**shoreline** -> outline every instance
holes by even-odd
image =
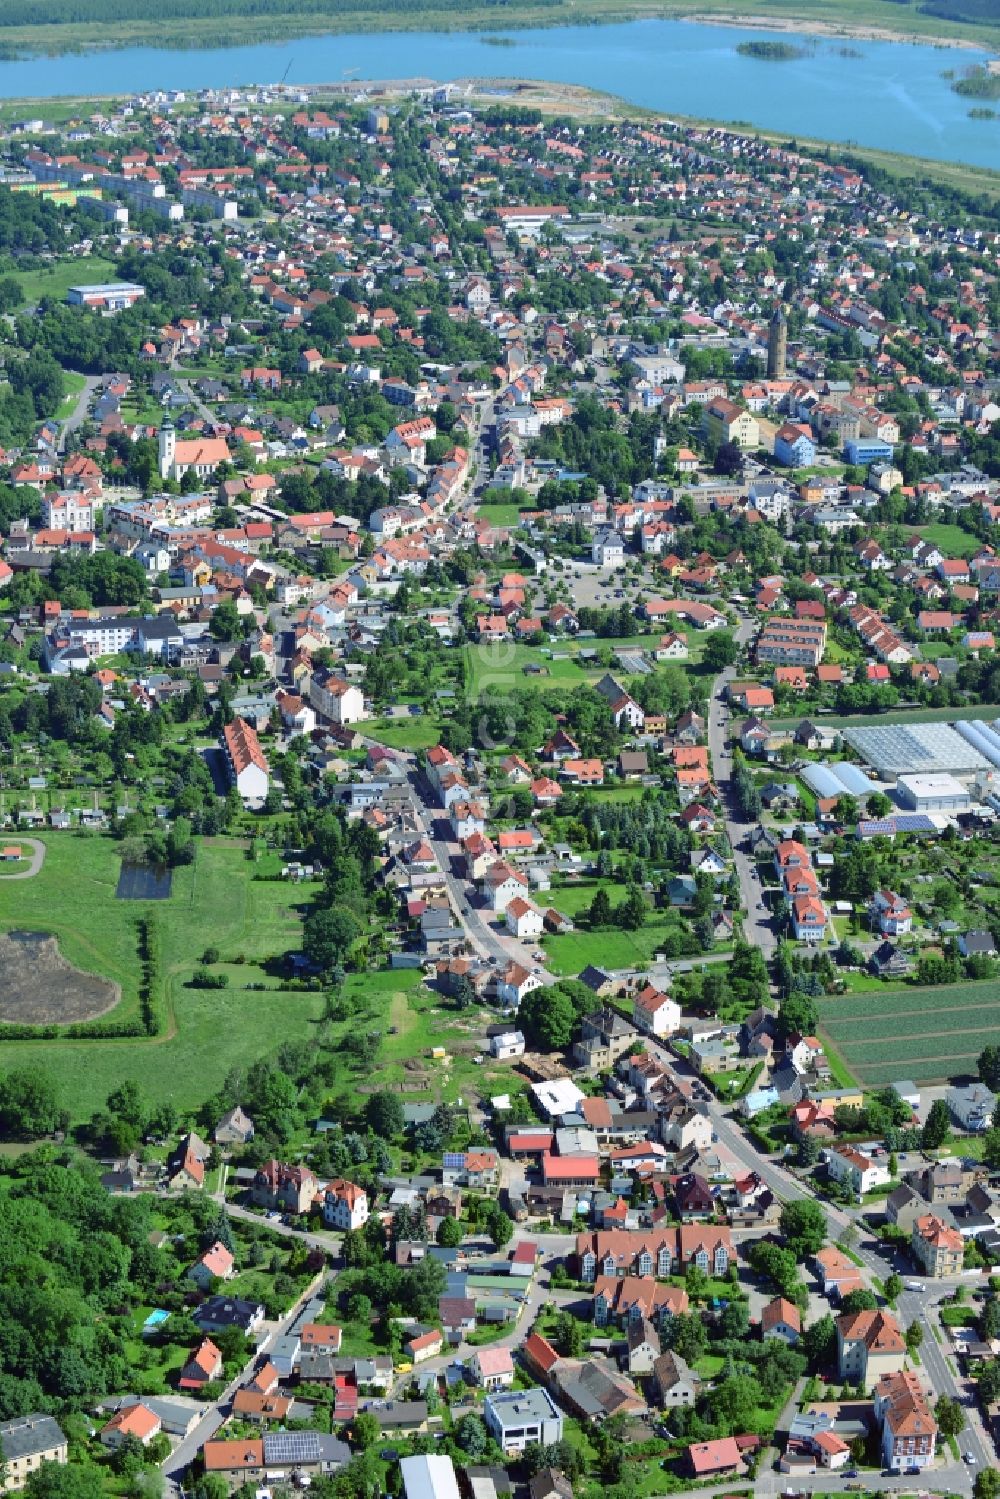
[[[773,17],[755,13],[724,16],[718,13],[703,14],[689,13],[676,19],[704,24],[819,37],[825,40],[843,40],[848,39],[936,47],[948,50],[969,50],[1000,53],[1000,40],[993,46],[967,38],[954,36],[913,35],[884,26],[850,22],[838,23],[789,17]],[[995,55],[987,65],[992,70],[1000,70],[1000,55]]]

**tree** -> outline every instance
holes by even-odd
[[[887,1276],[884,1286],[886,1299],[890,1305],[894,1305],[899,1296],[903,1290],[903,1281],[897,1272],[892,1272]]]
[[[966,1423],[965,1414],[957,1401],[946,1395],[940,1395],[935,1407],[935,1414],[940,1432],[946,1438],[958,1436],[964,1428]]]
[[[994,1092],[1000,1092],[1000,1045],[992,1044],[986,1046],[979,1056],[978,1061],[978,1069],[980,1080]]]
[[[359,921],[351,911],[343,908],[315,910],[305,921],[303,929],[303,952],[323,972],[329,973],[335,968],[344,966],[352,948],[361,931]]]
[[[365,1120],[374,1133],[384,1140],[393,1140],[402,1134],[405,1126],[403,1107],[398,1095],[381,1089],[369,1098],[364,1110]]]
[[[347,1303],[346,1310],[351,1321],[366,1326],[370,1321],[373,1308],[371,1299],[362,1293],[354,1293]]]
[[[375,1446],[381,1440],[381,1427],[377,1417],[370,1412],[362,1411],[357,1414],[352,1423],[352,1434],[355,1445],[363,1451]]]
[[[872,1311],[877,1310],[878,1304],[877,1299],[873,1292],[866,1289],[860,1289],[849,1292],[842,1300],[841,1305],[842,1311],[852,1314],[861,1311]]]
[[[114,1472],[120,1476],[133,1476],[141,1470],[145,1461],[145,1448],[139,1438],[131,1434],[126,1434],[114,1451],[111,1465]]]
[[[796,988],[784,998],[779,1007],[779,1024],[784,1036],[796,1033],[800,1035],[813,1035],[818,1025],[818,1009],[814,999]]]
[[[721,444],[717,451],[714,463],[715,471],[721,475],[733,477],[742,475],[744,467],[744,460],[742,450],[737,442],[728,441]]]
[[[909,1351],[913,1352],[918,1349],[923,1340],[923,1328],[921,1323],[915,1320],[910,1323],[905,1332],[905,1339],[906,1345]]]
[[[978,1471],[973,1486],[973,1499],[997,1499],[1000,1494],[1000,1472],[994,1469],[984,1468]]]
[[[514,1226],[512,1221],[506,1212],[494,1204],[493,1209],[487,1220],[487,1229],[491,1239],[497,1249],[502,1249],[508,1244],[513,1236]]]
[[[50,1074],[40,1068],[27,1067],[11,1069],[0,1081],[0,1134],[18,1139],[36,1139],[65,1127],[68,1121],[67,1111],[60,1107],[55,1084]]]
[[[950,1115],[946,1102],[939,1098],[933,1102],[921,1133],[921,1147],[926,1150],[941,1148],[950,1138]]]
[[[988,1129],[982,1140],[982,1163],[993,1171],[997,1171],[1000,1167],[1000,1130],[995,1125],[992,1129]]]
[[[488,1453],[492,1442],[482,1417],[474,1413],[469,1413],[460,1420],[455,1429],[455,1442],[469,1459],[475,1462],[482,1460]]]
[[[817,1372],[827,1367],[833,1360],[837,1344],[836,1324],[830,1314],[826,1314],[805,1328],[802,1335],[802,1346],[812,1371]]]
[[[608,927],[611,923],[612,917],[612,908],[610,898],[605,888],[601,887],[596,891],[589,908],[589,923],[592,928]]]
[[[818,1203],[810,1199],[799,1199],[785,1203],[780,1213],[780,1229],[788,1247],[801,1262],[814,1255],[821,1249],[827,1238],[827,1224],[825,1216]]]
[[[576,1022],[576,1014],[571,999],[555,985],[552,989],[540,988],[531,992],[521,1001],[518,1011],[518,1023],[523,1032],[544,1051],[564,1050],[571,1041]]]
[[[439,1246],[451,1248],[457,1247],[462,1243],[464,1236],[463,1229],[456,1218],[448,1216],[442,1219],[437,1230],[436,1239]]]
[[[738,655],[738,647],[732,634],[726,631],[717,630],[710,633],[706,639],[702,654],[702,664],[713,673],[717,673],[736,662]]]
[[[53,1462],[43,1462],[39,1468],[29,1474],[22,1492],[29,1499],[102,1499],[104,1488],[100,1469],[95,1465],[76,1463],[65,1465]]]

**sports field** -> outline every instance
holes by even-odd
[[[849,1069],[863,1085],[875,1087],[903,1078],[926,1084],[977,1073],[977,1058],[986,1045],[995,1043],[1000,1025],[1000,982],[992,980],[931,988],[903,988],[826,998],[820,1002],[820,1029],[829,1036]]]

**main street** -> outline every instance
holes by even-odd
[[[727,742],[728,707],[725,701],[726,687],[737,675],[735,667],[728,667],[714,679],[708,713],[708,742],[715,782],[720,794],[726,831],[731,847],[746,916],[744,920],[744,935],[747,942],[760,949],[767,960],[773,956],[777,941],[769,913],[762,908],[761,891],[754,862],[743,846],[754,825],[739,813],[732,777],[732,759]],[[741,618],[734,637],[741,647],[746,645],[753,633],[753,621]]]

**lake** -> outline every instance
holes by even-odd
[[[987,167],[1000,166],[1000,121],[969,120],[970,101],[954,94],[942,72],[986,61],[985,52],[918,44],[807,37],[673,20],[645,20],[628,23],[502,32],[514,45],[499,48],[485,44],[478,33],[417,32],[328,35],[272,44],[191,51],[128,48],[0,63],[0,97],[38,98],[77,93],[122,94],[157,88],[191,89],[275,82],[287,72],[289,85],[342,81],[345,76],[385,80],[423,76],[440,80],[494,75],[569,83],[603,90],[659,112],[748,124],[784,133]],[[750,38],[790,40],[809,48],[807,56],[791,61],[768,61],[739,55],[736,45]]]

